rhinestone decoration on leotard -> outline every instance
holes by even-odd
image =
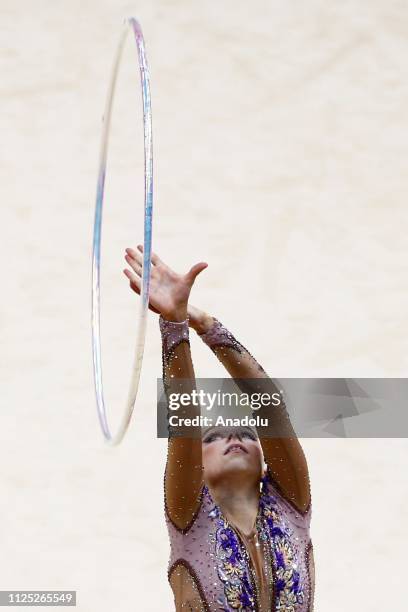
[[[215,557],[217,564],[218,576],[223,583],[226,602],[230,608],[222,608],[225,610],[233,609],[242,612],[253,610],[255,603],[255,596],[248,569],[247,557],[240,543],[236,533],[230,526],[227,521],[215,507],[209,517],[217,519],[217,528],[214,541],[215,545]]]
[[[299,560],[294,546],[292,545],[293,531],[286,521],[283,520],[278,510],[276,498],[266,492],[266,485],[271,480],[268,473],[263,480],[263,494],[260,501],[261,513],[265,519],[270,539],[273,544],[272,557],[274,566],[276,609],[286,612],[291,612],[296,610],[296,605],[304,603],[304,585],[298,570],[299,564]]]
[[[178,609],[188,612],[211,612],[207,604],[198,579],[193,568],[185,560],[178,560],[173,566],[168,568],[168,578],[170,586],[175,579],[182,579],[188,592],[187,600],[178,604]]]
[[[304,588],[299,571],[299,557],[291,541],[294,532],[280,514],[276,498],[269,494],[266,486],[268,482],[268,474],[263,480],[263,485],[259,505],[259,517],[260,539],[269,546],[269,554],[273,564],[274,584],[274,610],[285,612],[295,612],[297,604],[302,604],[304,600]],[[249,565],[247,551],[241,543],[237,534],[222,514],[218,506],[214,504],[209,516],[217,525],[213,542],[215,546],[214,556],[217,566],[217,573],[224,586],[225,597],[227,606],[225,610],[236,610],[240,612],[254,611],[256,598],[255,587],[248,571]],[[210,495],[209,490],[205,486],[205,494]]]
[[[256,361],[253,356],[234,336],[219,320],[212,316],[213,322],[209,330],[202,334],[198,334],[201,339],[208,345],[217,357],[218,357],[216,349],[219,349],[223,347],[232,348],[241,354],[245,351],[249,355]],[[265,370],[263,369],[261,365],[257,363],[258,369],[266,374]]]
[[[188,315],[184,321],[180,322],[175,322],[165,319],[160,314],[159,323],[162,340],[162,354],[167,365],[175,349],[181,342],[186,341],[190,346],[189,337],[189,328],[188,323],[189,319]]]
[[[174,353],[177,346],[183,342],[186,342],[190,347],[188,317],[183,322],[175,322],[164,319],[162,315],[159,316],[159,323],[162,340],[162,370],[163,384],[165,389],[169,387],[169,382],[166,377],[166,368],[170,366],[172,359],[177,357]]]
[[[310,538],[307,546],[305,555],[307,571],[309,583],[309,589],[308,612],[313,612],[314,606],[314,601],[315,579],[315,565],[314,561],[313,544]]]

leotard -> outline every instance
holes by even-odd
[[[313,608],[315,574],[312,542],[310,536],[311,505],[310,488],[306,461],[301,447],[293,431],[293,437],[275,438],[260,438],[267,470],[261,486],[258,513],[253,531],[247,537],[235,526],[229,523],[213,499],[202,477],[201,454],[201,439],[169,438],[169,442],[165,478],[165,515],[171,549],[168,570],[168,578],[174,594],[176,611],[189,610],[211,612],[311,612]],[[214,317],[210,330],[200,336],[234,377],[250,378],[267,377],[266,373],[248,350]],[[161,315],[159,320],[162,339],[163,377],[166,393],[170,392],[178,378],[194,378],[194,372],[183,369],[183,359],[190,351],[188,319],[181,323],[167,321]]]

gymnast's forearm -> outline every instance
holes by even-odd
[[[235,338],[224,325],[220,323],[216,317],[207,312],[189,304],[188,306],[189,324],[197,333],[201,338],[211,349],[233,378],[268,378],[267,373],[246,348],[239,342]]]
[[[171,519],[180,528],[184,528],[192,518],[196,510],[202,483],[201,429],[180,426],[169,426],[168,453],[166,467],[166,484],[165,491],[166,507]],[[199,407],[189,403],[185,406],[180,404],[176,411],[170,410],[170,400],[173,394],[179,399],[181,394],[190,394],[196,387],[194,370],[192,362],[189,340],[188,320],[180,321],[182,317],[177,317],[175,313],[165,314],[170,320],[160,317],[160,326],[162,341],[163,380],[169,406],[168,415],[179,420],[185,418],[192,418],[200,414]]]
[[[191,354],[188,325],[187,312],[178,310],[166,313],[160,317],[160,327],[162,339],[162,364],[163,382],[168,400],[171,394],[189,393],[196,388],[195,376]],[[189,404],[188,409],[191,415],[199,414],[195,406]]]

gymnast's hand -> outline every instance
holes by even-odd
[[[190,292],[196,278],[208,265],[205,261],[197,263],[185,274],[177,274],[159,258],[153,251],[150,259],[152,263],[149,293],[149,307],[152,311],[162,315],[164,319],[175,321],[182,321],[186,319]],[[130,287],[140,296],[142,277],[142,261],[143,245],[137,245],[137,250],[126,248],[125,260],[133,271],[126,269],[122,270],[130,282]]]

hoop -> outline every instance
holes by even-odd
[[[149,298],[151,258],[153,196],[153,162],[152,139],[152,123],[149,74],[142,31],[137,19],[130,18],[125,20],[114,60],[104,113],[100,154],[94,222],[92,269],[92,339],[94,380],[98,417],[105,440],[111,445],[119,444],[125,435],[132,416],[138,389],[144,349]],[[102,375],[100,328],[100,280],[102,218],[109,135],[112,109],[117,78],[123,50],[128,33],[132,28],[135,39],[138,55],[141,83],[143,110],[144,142],[144,240],[141,289],[137,336],[133,366],[125,411],[116,434],[112,436],[108,423],[103,391]]]

